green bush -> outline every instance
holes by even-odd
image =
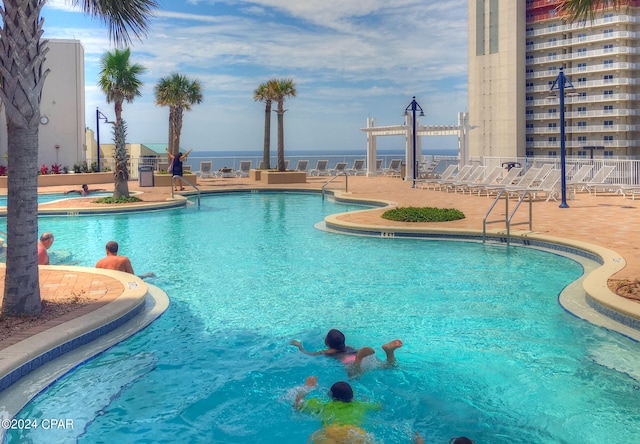
[[[99,198],[94,201],[95,203],[112,204],[119,204],[137,202],[139,202],[143,201],[139,198],[134,196],[127,197],[129,198],[123,197],[116,198],[112,196],[107,197]]]
[[[443,222],[464,219],[465,215],[461,211],[454,209],[447,209],[427,207],[418,208],[416,207],[408,207],[404,208],[397,208],[389,210],[383,213],[382,217],[389,220],[408,222]]]

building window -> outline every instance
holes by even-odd
[[[585,142],[586,144],[587,137],[585,136],[578,136],[577,141],[580,142]]]
[[[605,90],[604,93],[605,96],[609,96],[614,94],[614,91],[612,90]]]
[[[531,142],[532,144],[534,141],[533,137],[527,137],[526,140],[527,143]]]
[[[549,59],[553,60],[557,59],[557,52],[552,52],[548,53],[548,55]]]
[[[555,128],[557,127],[557,123],[549,123],[548,126],[548,128]]]
[[[585,84],[587,80],[587,78],[586,77],[582,77],[577,79],[578,84]]]
[[[586,107],[578,107],[577,110],[578,114],[586,114],[587,110]]]
[[[587,64],[585,63],[578,63],[577,67],[578,69],[578,71],[586,71]]]
[[[613,142],[614,138],[614,136],[612,135],[606,135],[603,137],[603,141],[606,142]]]
[[[551,108],[553,109],[548,109],[548,113],[551,114],[556,113],[557,111],[557,109],[555,108]]]
[[[525,154],[528,157],[534,157],[534,152],[532,151],[527,150]]]
[[[553,143],[557,142],[557,140],[556,136],[551,136],[549,137],[548,138],[548,142]]]
[[[578,93],[577,94],[578,98],[584,98],[588,95],[587,94],[586,92],[580,92]]]
[[[532,129],[534,128],[534,124],[530,123],[527,123],[526,125],[526,129]]]
[[[614,76],[612,75],[604,75],[604,83],[613,83],[613,80]]]
[[[607,114],[613,113],[613,105],[606,105],[602,108],[604,109],[604,113]]]
[[[588,152],[580,150],[577,152],[577,156],[580,157],[586,157],[587,153]]]
[[[613,151],[609,150],[605,150],[603,153],[604,157],[613,157],[614,153]]]
[[[605,53],[609,53],[613,52],[613,44],[608,44],[603,46],[604,50]]]
[[[527,109],[526,111],[526,115],[528,116],[532,116],[534,113],[535,112],[531,109]]]
[[[557,157],[557,152],[555,151],[548,151],[548,157]]]
[[[612,29],[605,29],[603,32],[605,36],[612,34],[613,34],[614,30]]]
[[[614,15],[612,13],[608,13],[604,15],[604,22],[609,22],[613,21],[613,19]]]
[[[603,64],[606,66],[613,65],[614,61],[613,59],[607,59],[609,60],[604,60]]]
[[[578,41],[586,41],[587,38],[587,34],[585,33],[580,33],[579,35],[578,33],[577,39],[578,37]]]
[[[477,56],[485,54],[485,0],[476,0],[476,54]]]
[[[531,96],[526,96],[526,101],[529,102],[533,101],[535,99]]]
[[[499,49],[499,37],[498,6],[498,0],[490,0],[490,10],[489,39],[490,53],[497,53]]]
[[[605,120],[603,123],[604,126],[613,126],[613,120]]]
[[[585,48],[579,48],[578,47],[577,52],[580,56],[582,56],[586,55],[587,49]]]
[[[585,121],[579,121],[581,122],[577,122],[577,126],[580,127],[585,127],[587,126],[587,122]]]

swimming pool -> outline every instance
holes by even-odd
[[[96,192],[91,194],[88,196],[82,196],[77,193],[74,193],[66,195],[63,193],[42,193],[38,194],[38,203],[40,204],[52,202],[57,200],[73,198],[79,198],[83,197],[90,198],[95,198],[108,196],[112,196],[114,192]],[[7,195],[0,195],[0,207],[7,207]]]
[[[291,387],[302,384],[306,375],[318,375],[322,394],[334,381],[348,378],[340,364],[331,360],[303,355],[287,343],[296,337],[309,349],[319,349],[327,329],[341,328],[352,346],[372,345],[381,356],[380,344],[400,337],[406,345],[397,352],[399,364],[393,369],[371,371],[351,381],[357,396],[382,403],[385,409],[371,415],[365,427],[385,443],[408,442],[413,430],[419,430],[427,442],[447,442],[451,436],[468,435],[480,443],[605,443],[632,442],[640,430],[639,373],[634,367],[640,355],[640,345],[624,337],[574,318],[556,304],[559,291],[583,272],[580,265],[564,257],[530,249],[457,242],[353,237],[318,231],[312,225],[328,214],[357,208],[323,201],[316,195],[249,193],[203,197],[200,210],[194,207],[140,215],[41,218],[40,229],[56,234],[53,250],[67,251],[72,260],[91,267],[103,253],[106,240],[118,239],[122,253],[130,256],[137,274],[153,270],[158,276],[152,283],[166,290],[172,301],[169,310],[149,328],[68,374],[25,408],[18,418],[73,418],[74,429],[24,431],[7,434],[7,442],[71,440],[82,442],[161,442],[214,442],[237,443],[304,442],[320,423],[291,409]]]

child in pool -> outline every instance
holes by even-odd
[[[380,410],[381,406],[377,404],[354,400],[353,389],[347,382],[342,381],[334,383],[329,391],[330,401],[324,401],[316,397],[304,401],[305,396],[317,387],[317,376],[311,376],[306,379],[305,386],[298,391],[294,405],[297,410],[317,416],[321,420],[323,428],[313,433],[308,442],[323,443],[335,443],[364,444],[373,442],[371,435],[360,427],[368,410]]]
[[[364,347],[357,350],[350,346],[345,345],[345,337],[343,333],[336,329],[331,329],[327,334],[324,342],[328,349],[312,352],[305,350],[300,341],[292,340],[290,344],[298,347],[300,351],[308,355],[314,356],[323,355],[335,358],[348,365],[352,365],[354,369],[360,370],[363,359],[376,353],[371,347]],[[395,354],[395,350],[403,345],[401,341],[397,339],[383,345],[382,348],[385,351],[387,364],[392,364],[396,362]]]

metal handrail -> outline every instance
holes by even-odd
[[[529,230],[532,231],[532,193],[528,190],[524,190],[513,210],[510,214],[509,211],[509,197],[506,189],[499,190],[499,192],[494,201],[488,210],[483,220],[483,244],[486,240],[486,226],[491,223],[503,222],[506,224],[507,234],[507,246],[510,246],[511,235],[510,237],[511,226],[527,224],[529,225]],[[526,197],[529,196],[529,221],[513,223],[512,220],[519,207]],[[489,221],[487,219],[493,210],[499,200],[506,191],[505,200],[505,218]]]
[[[325,190],[325,187],[334,180],[338,178],[339,176],[344,175],[345,177],[345,193],[348,193],[348,174],[346,172],[342,172],[338,173],[333,177],[322,185],[322,197],[324,201]]]
[[[182,176],[176,175],[175,174],[172,178],[172,184],[171,188],[172,192],[171,197],[174,198],[174,190],[176,178],[177,178],[186,183],[195,189],[197,192],[198,207],[200,207],[200,189]]]

